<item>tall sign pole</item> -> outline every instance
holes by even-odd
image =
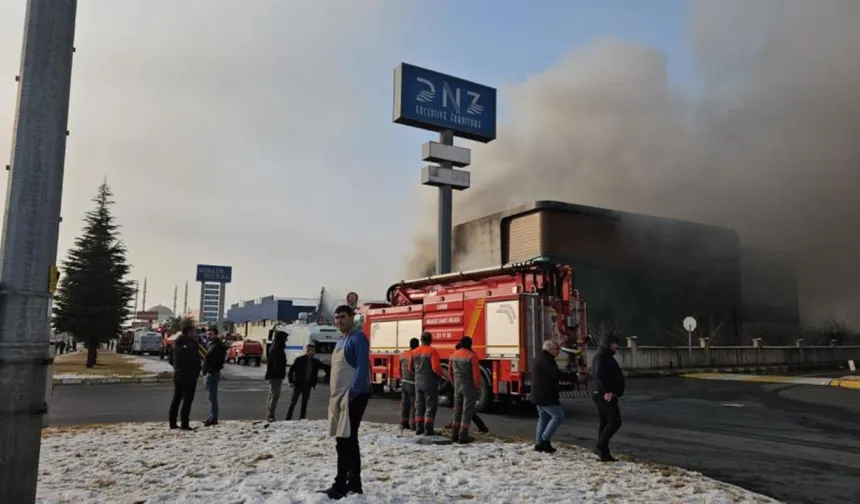
[[[43,416],[47,412],[46,397],[47,368],[50,364],[48,307],[51,297],[57,250],[66,143],[76,10],[76,0],[28,0],[27,4],[18,93],[18,100],[9,173],[0,259],[0,503],[35,503]]]
[[[496,90],[486,86],[404,63],[395,68],[394,81],[394,106],[393,121],[396,123],[439,132],[441,141],[425,143],[422,147],[422,160],[438,164],[425,166],[422,170],[422,184],[439,187],[436,274],[451,273],[452,265],[452,222],[453,190],[463,190],[470,187],[470,173],[464,170],[455,170],[454,167],[462,168],[470,165],[470,149],[454,146],[454,136],[487,143],[496,138]]]

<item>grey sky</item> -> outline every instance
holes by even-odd
[[[390,127],[391,73],[397,62],[395,21],[405,11],[376,1],[347,2],[88,0],[79,2],[60,246],[62,260],[101,181],[106,175],[118,201],[115,209],[137,280],[149,279],[148,304],[171,304],[174,285],[181,284],[191,279],[190,304],[198,303],[193,277],[196,262],[234,265],[234,283],[228,289],[228,302],[267,294],[313,296],[323,284],[342,291],[378,292],[397,277],[406,242],[392,238],[404,233],[405,216],[388,215],[385,226],[369,224],[403,203],[370,196],[369,188],[387,176],[404,201],[415,187],[414,178],[400,167],[357,156],[369,122]],[[9,149],[17,86],[12,77],[18,72],[25,2],[21,0],[0,3],[0,147]],[[369,97],[357,72],[363,64],[375,70],[377,92]]]

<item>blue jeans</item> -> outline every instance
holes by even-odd
[[[209,411],[207,420],[218,420],[219,409],[218,402],[218,384],[220,380],[220,372],[212,372],[206,375],[204,383],[206,389],[208,393]]]
[[[550,441],[554,433],[563,422],[565,417],[563,408],[559,405],[553,406],[537,406],[539,418],[536,431],[535,444],[545,441]]]

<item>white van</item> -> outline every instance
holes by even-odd
[[[139,355],[146,354],[155,355],[160,353],[161,349],[161,336],[159,333],[152,331],[136,331],[133,337],[132,350],[132,354]]]
[[[288,338],[286,347],[287,365],[292,365],[296,357],[303,355],[307,345],[314,344],[316,351],[315,357],[324,363],[331,365],[331,358],[336,344],[341,335],[339,331],[332,325],[298,322],[291,324],[282,324],[275,327],[275,331],[282,331],[288,333]]]

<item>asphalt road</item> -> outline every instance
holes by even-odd
[[[623,426],[613,442],[614,452],[642,459],[683,467],[792,503],[860,503],[860,392],[824,387],[665,378],[629,380],[629,392],[622,400]],[[50,401],[51,425],[139,421],[165,421],[172,386],[168,384],[57,386]],[[261,419],[264,415],[266,384],[260,380],[239,379],[221,382],[221,419]],[[554,440],[592,448],[597,425],[593,406],[588,400],[572,400],[565,403],[568,418]],[[482,415],[492,432],[507,435],[531,436],[535,425],[534,412],[526,409],[511,413]],[[373,399],[365,417],[369,421],[398,422],[398,401],[382,397]],[[318,387],[311,399],[308,417],[312,419],[326,418],[328,388]],[[191,418],[202,420],[206,414],[206,397],[201,382]],[[279,407],[279,418],[285,414],[290,391],[285,388]],[[441,409],[439,424],[447,423],[451,413]]]

